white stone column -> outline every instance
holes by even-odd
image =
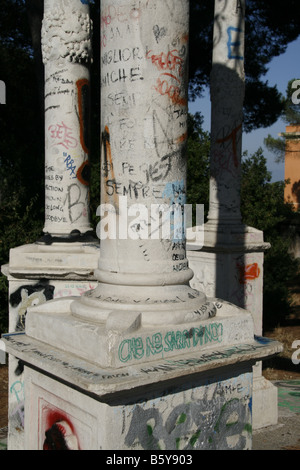
[[[100,221],[101,256],[95,276],[100,282],[95,292],[85,296],[71,308],[79,316],[106,319],[112,310],[119,311],[122,305],[130,305],[130,310],[142,314],[144,324],[178,323],[182,321],[195,319],[195,312],[207,300],[202,293],[193,290],[187,285],[193,274],[187,263],[185,239],[176,230],[183,231],[183,225],[173,220],[173,209],[177,207],[182,213],[186,198],[186,161],[188,86],[187,66],[188,60],[189,4],[187,0],[172,2],[140,2],[139,7],[119,1],[112,3],[104,0],[101,5],[102,34],[101,45],[101,124],[102,149],[101,164],[101,193],[102,217],[106,208],[110,212]],[[170,212],[171,221],[153,221],[164,204]],[[212,307],[200,316],[206,319]],[[164,236],[164,230],[169,227],[171,234]],[[101,227],[110,231],[105,234]]]
[[[243,224],[240,207],[243,105],[245,89],[244,59],[245,49],[245,22],[246,0],[215,0],[215,11],[211,81],[211,142],[209,212],[204,231],[204,245],[197,246],[197,242],[188,245],[188,258],[195,275],[191,281],[191,287],[204,291],[206,295],[223,299],[249,311],[253,315],[255,335],[261,336],[263,325],[263,270],[264,252],[271,246],[264,242],[263,232]],[[254,370],[253,413],[253,429],[277,423],[277,388],[263,378],[261,371],[261,363],[257,363]]]
[[[41,305],[52,300],[68,296],[79,297],[82,293],[95,287],[96,283],[93,273],[97,266],[100,249],[99,240],[94,239],[90,234],[91,229],[89,210],[89,68],[91,57],[91,24],[89,14],[89,6],[78,0],[45,0],[42,36],[42,46],[45,69],[45,214],[44,238],[34,243],[14,248],[10,252],[8,265],[2,267],[9,283],[8,301],[9,313],[9,333],[24,334],[28,309],[33,305]],[[9,405],[8,416],[9,422],[8,445],[9,450],[19,450],[24,448],[24,413],[25,405],[23,365],[17,357],[11,356],[9,363],[9,390],[8,397]]]
[[[216,225],[241,223],[240,202],[241,160],[243,107],[245,83],[244,62],[245,16],[245,0],[215,1],[215,15],[213,45],[213,53],[210,90],[211,90],[211,164],[210,191],[209,222]]]
[[[90,80],[89,66],[91,59],[91,23],[88,3],[80,0],[44,0],[44,16],[42,30],[42,46],[43,60],[45,67],[45,221],[44,232],[54,237],[63,238],[67,237],[71,234],[83,234],[91,230],[89,210],[89,128],[90,98],[89,94]]]

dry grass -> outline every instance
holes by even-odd
[[[293,354],[299,349],[299,345],[297,349],[292,347],[295,341],[300,341],[300,295],[297,291],[293,296],[292,310],[284,325],[281,325],[275,328],[271,331],[267,332],[263,335],[271,339],[275,339],[283,344],[283,351],[276,357],[264,362],[264,366],[263,375],[269,380],[283,380],[300,379],[300,364],[293,364],[292,359]],[[300,351],[297,355],[297,359],[300,359]]]

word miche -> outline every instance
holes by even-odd
[[[121,83],[133,82],[144,79],[142,75],[141,71],[139,67],[132,67],[128,69],[124,68],[120,68],[109,72],[104,72],[103,76],[101,80],[102,82],[102,86],[109,86],[113,84],[118,82]]]
[[[193,348],[205,345],[205,344],[215,342],[221,342],[223,335],[223,325],[218,323],[211,323],[211,324],[198,328],[194,327],[189,330],[177,331],[170,331],[166,333],[164,337],[159,332],[149,337],[143,338],[141,337],[126,339],[122,341],[119,347],[119,358],[121,362],[125,363],[132,360],[138,360],[144,357],[159,355],[163,356],[174,350],[180,350]]]

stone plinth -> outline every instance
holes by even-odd
[[[194,272],[194,276],[190,283],[193,288],[201,290],[208,296],[221,298],[238,306],[245,309],[252,314],[254,322],[254,329],[255,335],[261,336],[263,328],[263,272],[264,252],[270,248],[270,244],[263,241],[263,232],[253,228],[240,225],[225,227],[218,227],[206,223],[204,231],[204,246],[196,241],[191,243],[187,247],[187,253],[190,267]],[[253,368],[254,379],[253,384],[253,428],[257,429],[277,423],[278,415],[278,400],[276,387],[262,376],[262,365],[259,361]]]
[[[94,271],[97,266],[100,253],[100,243],[89,237],[85,243],[53,243],[49,245],[38,243],[22,246],[10,250],[10,257],[9,264],[2,267],[2,273],[8,278],[9,331],[10,333],[23,332],[25,328],[28,309],[35,305],[40,305],[53,299],[57,299],[68,296],[78,297],[87,291],[95,288],[97,283],[93,275]],[[25,395],[23,363],[17,358],[11,355],[9,359],[9,380],[8,401],[9,405],[8,418],[9,423],[8,444],[8,450],[24,450],[24,429]]]
[[[100,367],[77,356],[46,345],[23,334],[7,336],[3,339],[9,352],[25,362],[26,392],[25,428],[31,431],[26,433],[25,448],[29,450],[55,449],[53,436],[56,431],[56,445],[78,450],[136,450],[140,449],[161,450],[232,449],[250,449],[252,424],[251,413],[252,389],[252,362],[281,351],[279,343],[261,338],[256,338],[230,347],[219,345],[214,348],[189,351],[171,358],[142,363],[136,360],[120,369]]]
[[[255,334],[262,335],[263,282],[263,266],[264,252],[270,248],[270,244],[263,241],[263,232],[253,228],[241,225],[219,227],[205,224],[204,229],[204,243],[199,244],[197,241],[188,243],[187,249],[189,264],[195,275],[190,282],[192,288],[200,290],[210,297],[221,298],[251,312],[253,316],[255,328]]]

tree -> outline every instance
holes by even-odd
[[[246,157],[242,163],[241,208],[243,222],[264,232],[264,239],[271,244],[271,248],[265,253],[264,266],[264,290],[263,294],[264,312],[264,327],[269,328],[278,324],[289,311],[290,305],[289,283],[293,281],[299,268],[299,263],[290,255],[289,250],[292,234],[283,233],[284,225],[293,219],[294,214],[289,204],[284,203],[284,190],[285,182],[279,182],[271,183],[271,174],[267,171],[266,159],[263,155],[263,151],[260,149],[250,157]]]
[[[245,60],[246,84],[246,93],[244,107],[245,118],[243,127],[246,132],[262,127],[267,127],[276,122],[283,110],[283,104],[281,100],[281,96],[276,87],[271,87],[262,79],[268,70],[268,65],[273,58],[285,52],[288,44],[300,35],[300,2],[296,0],[287,0],[283,6],[281,0],[274,0],[270,2],[264,2],[260,0],[247,0],[246,5],[245,31],[246,35]],[[203,2],[191,0],[190,62],[190,98],[198,97],[209,83],[209,75],[211,70],[214,5],[214,0]]]
[[[209,181],[210,143],[210,136],[208,132],[203,131],[202,126],[203,122],[203,118],[199,112],[194,115],[188,115],[188,142],[187,175],[187,203],[195,205],[200,204],[204,204],[204,212],[205,218],[207,217],[209,202]]]

